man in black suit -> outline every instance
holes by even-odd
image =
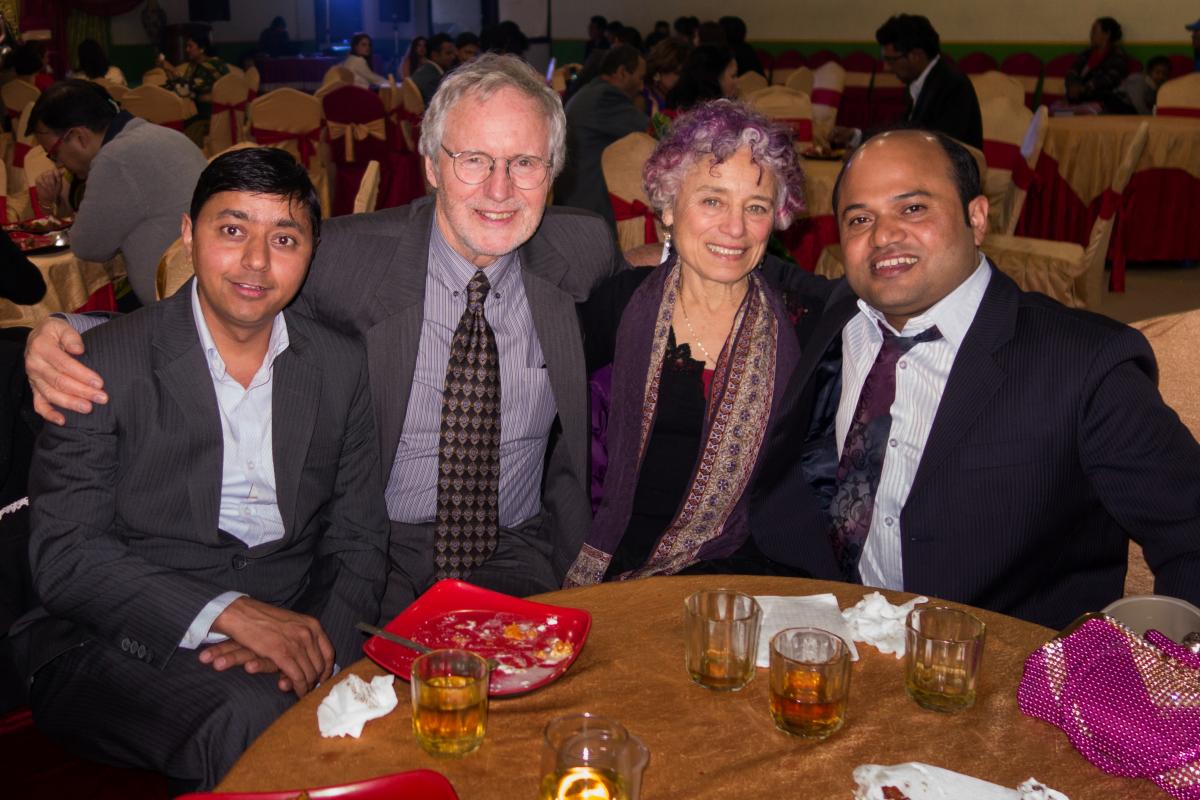
[[[982,148],[983,136],[979,103],[969,78],[940,56],[940,36],[925,16],[900,14],[892,17],[876,31],[876,39],[881,48],[885,68],[897,76],[909,89],[906,122],[949,135],[976,148]]]
[[[792,424],[768,449],[779,456],[763,467],[753,510],[758,546],[772,559],[803,568],[818,578],[849,580],[960,601],[1060,628],[1082,612],[1100,609],[1122,594],[1129,537],[1139,542],[1156,577],[1156,591],[1200,603],[1200,447],[1158,393],[1153,353],[1140,333],[1105,317],[1064,307],[1040,294],[1023,292],[980,253],[988,213],[974,160],[963,147],[941,134],[909,130],[881,134],[863,145],[844,168],[834,198],[847,274],[816,323],[784,401],[792,406]]]
[[[361,344],[285,308],[301,289],[319,233],[319,204],[305,170],[283,151],[258,147],[219,156],[201,175],[181,231],[197,274],[173,297],[85,333],[86,362],[105,375],[109,402],[86,415],[68,411],[64,426],[45,426],[36,446],[30,480],[32,526],[29,551],[40,605],[13,626],[13,649],[30,686],[30,700],[38,727],[70,747],[102,761],[163,771],[180,791],[214,786],[254,738],[296,699],[362,655],[355,621],[376,618],[384,586],[388,529],[383,502],[365,355]]]

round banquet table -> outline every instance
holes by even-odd
[[[1076,800],[1164,798],[1150,782],[1109,776],[1084,760],[1056,727],[1021,715],[1015,697],[1025,657],[1054,634],[1049,629],[991,612],[975,611],[988,625],[977,703],[971,710],[950,716],[922,710],[907,697],[903,684],[903,661],[859,643],[860,661],[854,662],[846,726],[824,742],[807,742],[777,731],[768,712],[768,675],[764,669],[739,693],[712,692],[691,682],[683,667],[682,600],[698,589],[724,586],[759,595],[800,595],[833,592],[843,609],[857,602],[867,590],[858,585],[787,578],[739,576],[688,576],[639,580],[552,592],[535,600],[587,609],[594,619],[589,637],[575,664],[556,682],[526,696],[492,701],[486,740],[479,751],[460,759],[437,759],[421,751],[412,734],[408,683],[396,678],[400,705],[389,716],[367,723],[361,738],[324,739],[318,733],[316,710],[330,686],[315,690],[286,713],[251,746],[218,787],[219,791],[260,791],[311,788],[419,768],[434,769],[449,778],[461,800],[537,797],[542,730],[556,716],[589,711],[619,720],[652,751],[641,790],[644,798],[850,798],[854,787],[851,771],[859,764],[919,761],[953,769],[1011,788],[1032,776]],[[369,679],[385,671],[365,658],[342,672]],[[885,591],[891,602],[902,602],[913,595]]]
[[[0,298],[0,327],[32,327],[50,314],[56,312],[71,312],[84,307],[92,309],[88,304],[92,296],[126,274],[123,258],[119,255],[106,262],[84,261],[68,249],[57,253],[29,256],[30,261],[42,272],[47,291],[41,302],[33,305],[19,305]]]

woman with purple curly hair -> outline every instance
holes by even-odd
[[[786,227],[803,207],[803,177],[789,130],[735,102],[717,99],[681,116],[647,161],[643,178],[649,200],[669,231],[669,256],[657,268],[628,270],[613,277],[593,294],[583,311],[589,369],[593,371],[593,498],[599,507],[581,553],[567,575],[567,585],[685,572],[792,573],[758,551],[749,527],[749,488],[772,432],[781,420],[779,399],[800,354],[794,325],[806,306],[822,307],[829,286],[822,280],[765,254],[772,230]]]

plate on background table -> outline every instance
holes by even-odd
[[[12,232],[8,234],[24,256],[31,256],[59,252],[69,249],[69,243],[64,239],[61,231],[44,234],[33,234],[21,232]]]
[[[585,643],[591,624],[591,615],[584,610],[532,602],[482,588],[457,580],[441,580],[383,628],[388,631],[434,649],[452,648],[467,649],[483,657],[496,659],[498,666],[492,670],[488,694],[493,697],[511,696],[534,691],[556,680],[570,667]],[[404,679],[411,680],[411,663],[419,654],[410,649],[375,636],[365,642],[364,651],[372,660]]]
[[[297,800],[302,797],[317,800],[324,798],[343,798],[350,800],[458,800],[457,795],[448,780],[439,773],[429,770],[414,770],[352,783],[306,790],[278,791],[274,792],[196,793],[182,795],[176,800]]]

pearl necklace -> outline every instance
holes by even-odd
[[[679,294],[679,305],[684,317],[685,323],[692,339],[699,348],[705,357],[707,362],[718,363],[717,359],[713,358],[696,333],[691,323],[684,304],[682,289]]]

